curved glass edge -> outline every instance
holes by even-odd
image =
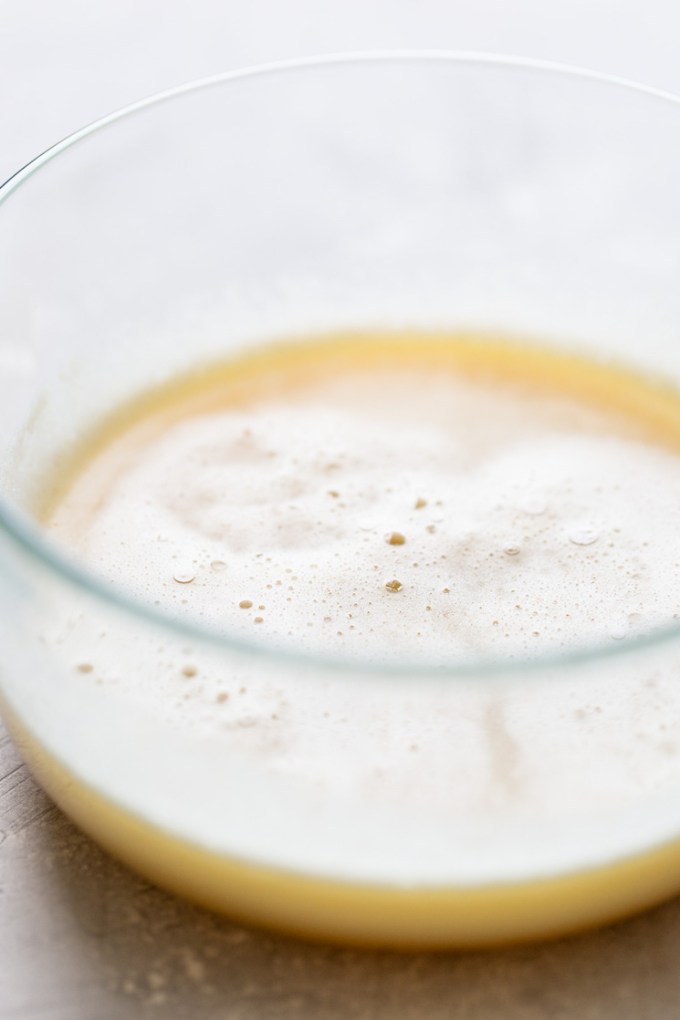
[[[0,531],[38,565],[67,584],[105,604],[156,627],[170,629],[174,634],[240,655],[348,675],[365,674],[386,678],[468,679],[478,677],[509,678],[556,669],[572,668],[598,661],[627,657],[632,653],[654,649],[680,639],[680,625],[670,625],[620,643],[598,644],[524,658],[493,658],[437,664],[430,662],[379,663],[366,658],[328,657],[274,645],[267,645],[209,629],[188,619],[173,616],[110,586],[60,552],[27,518],[0,498]],[[88,124],[49,147],[9,177],[0,187],[0,206],[40,169],[77,143],[124,118],[186,94],[236,81],[336,66],[378,63],[474,64],[552,74],[588,80],[680,105],[680,95],[617,76],[552,61],[475,51],[403,50],[345,52],[267,63],[220,73],[174,86],[116,110]]]
[[[429,63],[478,64],[549,73],[594,81],[630,90],[680,105],[680,95],[622,77],[559,62],[477,51],[398,49],[336,53],[264,63],[220,73],[183,83],[151,95],[114,111],[88,124],[57,142],[28,162],[0,185],[0,204],[35,172],[62,152],[88,136],[124,118],[153,106],[193,92],[230,82],[309,69],[364,63]]]

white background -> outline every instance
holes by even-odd
[[[143,96],[190,79],[244,65],[302,55],[345,50],[406,47],[484,50],[552,59],[602,70],[680,92],[680,4],[675,0],[114,0],[0,0],[0,180],[53,142],[91,120]]]

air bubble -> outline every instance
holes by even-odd
[[[387,536],[387,540],[388,544],[395,545],[401,545],[405,544],[406,540],[405,536],[402,533],[394,531]]]
[[[622,618],[615,622],[609,629],[610,637],[614,640],[623,640],[628,635],[629,629],[629,622],[627,618]]]
[[[578,527],[570,530],[568,534],[569,540],[574,544],[581,546],[588,546],[593,544],[599,539],[599,532],[593,528],[587,527]]]
[[[182,569],[180,570],[176,570],[173,574],[173,579],[180,584],[189,584],[195,580],[195,572],[189,569]]]
[[[520,509],[525,513],[531,516],[539,516],[545,513],[547,508],[547,505],[544,499],[536,495],[527,495],[520,503]]]

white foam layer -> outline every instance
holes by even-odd
[[[55,536],[110,580],[151,601],[229,632],[318,652],[386,662],[418,659],[435,663],[483,655],[522,656],[596,640],[614,644],[676,616],[680,552],[673,521],[680,502],[680,458],[637,439],[636,428],[577,402],[429,374],[396,370],[381,377],[335,378],[266,402],[132,429],[105,449],[74,485],[50,521]],[[73,690],[89,704],[97,688],[116,747],[133,718],[144,734],[112,768],[93,734],[76,736],[65,752],[98,787],[164,827],[226,852],[280,866],[363,881],[435,884],[518,880],[600,864],[670,838],[680,831],[675,791],[680,780],[680,751],[667,724],[680,710],[675,667],[639,657],[524,682],[418,686],[400,679],[390,691],[367,678],[307,677],[256,660],[228,661],[216,653],[162,643],[141,631],[120,643],[95,616],[68,613],[44,636],[73,670]]]
[[[680,500],[680,462],[675,455],[621,434],[613,420],[575,402],[396,371],[376,389],[375,378],[328,380],[285,400],[176,421],[140,442],[138,431],[112,445],[91,466],[58,509],[52,523],[54,534],[105,576],[149,600],[233,633],[304,649],[361,657],[443,661],[491,655],[518,656],[602,640],[618,640],[672,619],[678,607],[680,548],[672,523]]]

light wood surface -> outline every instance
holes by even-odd
[[[5,1020],[132,1020],[159,1017],[169,1020],[464,1020],[676,1020],[680,1015],[680,900],[599,932],[537,947],[471,954],[399,954],[348,950],[308,944],[242,928],[178,900],[152,886],[117,863],[79,832],[37,787],[4,730],[0,734],[0,1019]]]

